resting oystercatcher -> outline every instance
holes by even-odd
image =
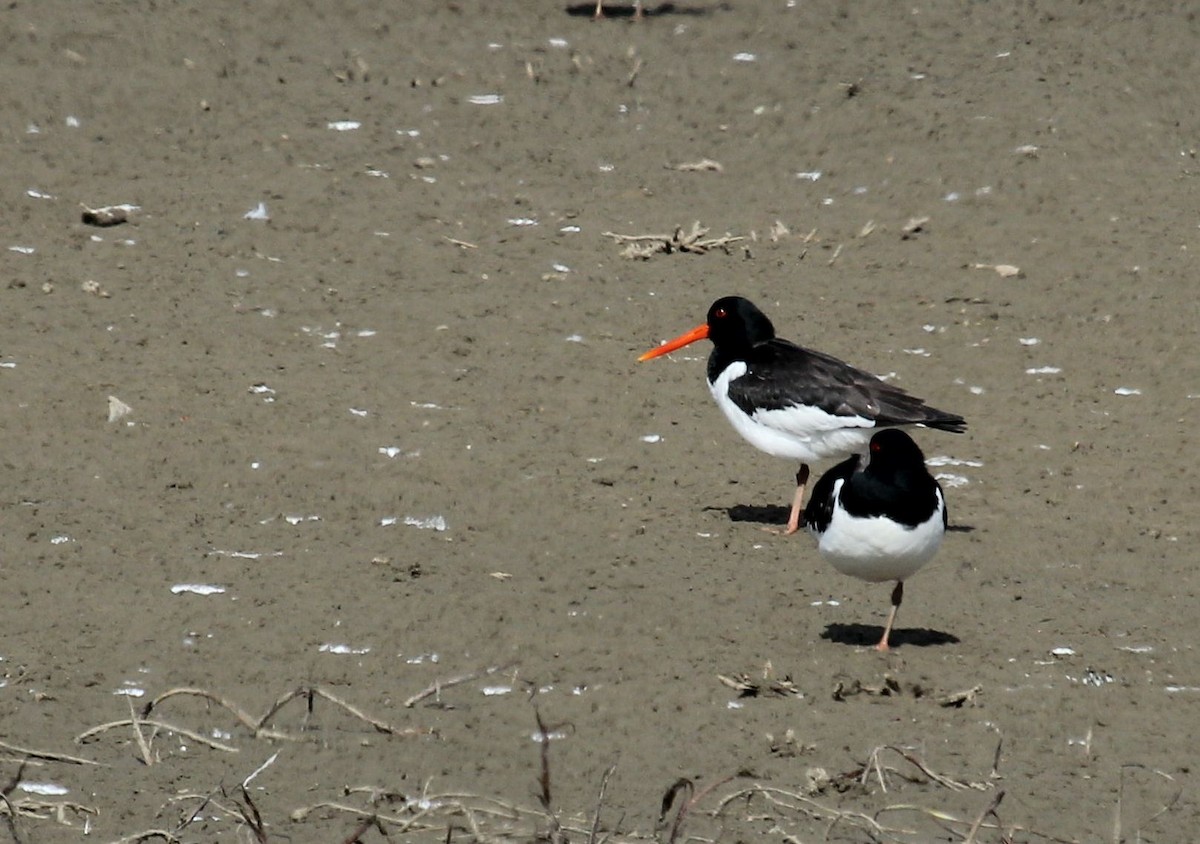
[[[739,434],[764,453],[801,461],[785,535],[798,531],[804,493],[810,472],[808,463],[860,453],[876,429],[905,425],[920,425],[958,433],[967,428],[963,417],[930,407],[905,391],[829,355],[793,344],[776,336],[773,324],[753,303],[739,296],[719,298],[709,309],[706,323],[643,354],[638,361],[650,360],[707,337],[715,345],[707,363],[707,379],[714,399]]]
[[[883,429],[871,438],[865,467],[861,455],[855,455],[825,473],[814,486],[812,497],[804,513],[804,525],[818,540],[819,553],[839,572],[871,582],[895,581],[890,610],[877,650],[888,651],[890,633],[903,596],[903,583],[933,557],[940,545],[949,519],[941,487],[926,468],[920,447],[904,432],[896,429]]]

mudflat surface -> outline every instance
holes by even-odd
[[[0,13],[2,219],[0,338],[4,487],[0,502],[0,771],[15,841],[251,840],[257,812],[263,840],[279,841],[531,839],[564,828],[567,840],[961,841],[1080,841],[1191,841],[1200,822],[1193,771],[1200,693],[1196,504],[1198,166],[1194,14],[1115,3],[682,3],[597,21],[557,3],[72,3],[15,3]],[[784,519],[795,467],[742,443],[706,395],[703,344],[643,365],[637,354],[699,322],[712,299],[736,292],[760,304],[785,337],[850,360],[970,420],[966,435],[916,432],[945,486],[954,528],[937,559],[909,583],[892,654],[873,652],[890,590],[841,577],[820,560],[809,537],[765,533]],[[136,205],[122,226],[85,225],[80,206]],[[109,422],[110,395],[132,410]]]

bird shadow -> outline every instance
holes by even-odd
[[[725,511],[732,522],[747,522],[781,527],[786,526],[790,511],[788,507],[773,505],[766,505],[760,506],[739,504],[728,507],[713,506],[705,507],[704,511]]]
[[[883,626],[854,623],[829,623],[820,638],[840,644],[860,646],[875,646],[883,635]],[[961,640],[953,634],[926,628],[893,628],[888,642],[892,648],[903,645],[911,645],[917,647],[925,647],[958,644]]]
[[[647,5],[642,10],[642,15],[647,18],[665,16],[704,16],[726,8],[728,4],[722,3],[711,6],[678,4],[673,2],[663,2],[653,6]],[[603,4],[603,16],[614,19],[633,18],[636,14],[636,8],[632,1],[616,6],[609,0]],[[570,17],[594,17],[597,5],[593,2],[581,2],[565,6],[565,11]]]

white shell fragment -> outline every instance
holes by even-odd
[[[1114,394],[1120,396],[1132,396],[1141,395],[1141,390],[1137,388],[1125,387],[1119,387],[1114,390]]]
[[[441,532],[447,530],[447,524],[443,516],[439,515],[429,517],[421,518],[410,516],[404,517],[404,524],[422,529],[430,529]]]
[[[351,120],[341,120],[328,122],[327,128],[334,131],[351,131],[360,128],[361,124],[359,121]]]
[[[293,526],[298,525],[304,522],[310,522],[321,521],[321,517],[318,515],[303,515],[293,514],[291,515],[285,515],[284,520]]]
[[[271,219],[265,202],[259,202],[259,204],[244,214],[244,219],[260,221],[267,221]]]
[[[982,461],[978,461],[951,457],[947,455],[937,455],[926,460],[926,464],[931,467],[960,466],[978,468],[984,465]]]
[[[111,395],[107,396],[108,408],[108,414],[107,421],[110,423],[117,421],[132,413],[132,408],[127,404],[115,396]]]
[[[26,793],[42,796],[61,796],[69,793],[69,789],[56,783],[27,781],[22,781],[17,786],[20,790]]]
[[[216,585],[193,583],[182,583],[171,586],[171,592],[174,594],[182,594],[187,593],[205,596],[224,593],[226,591],[225,587]]]
[[[361,655],[369,653],[371,649],[370,647],[355,647],[345,644],[338,644],[326,643],[319,646],[319,652],[343,655]]]
[[[468,97],[468,102],[475,105],[494,105],[503,103],[503,96],[499,94],[479,94]]]
[[[1022,272],[1019,267],[1013,265],[1003,264],[994,264],[974,263],[971,268],[978,269],[992,269],[1003,278],[1007,278],[1020,276]]]
[[[559,740],[567,738],[569,734],[567,730],[562,729],[543,732],[535,732],[531,734],[531,739],[537,743],[542,743],[546,741],[550,741]]]

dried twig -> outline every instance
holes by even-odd
[[[113,844],[137,844],[140,842],[156,839],[161,839],[169,844],[180,844],[180,839],[172,833],[164,829],[150,829],[124,837],[113,842]]]
[[[251,831],[258,844],[267,844],[268,838],[265,824],[257,807],[253,801],[245,785],[240,785],[240,799],[235,798],[234,802],[241,819]]]
[[[133,719],[124,719],[103,724],[91,728],[76,736],[74,740],[76,744],[82,744],[98,735],[111,729],[133,726],[135,719],[138,724],[152,726],[159,729],[177,733],[191,740],[221,751],[234,753],[238,752],[238,748],[223,744],[191,730],[162,721],[139,718]]]
[[[143,707],[142,714],[143,718],[166,700],[179,695],[197,696],[217,704],[232,713],[242,725],[251,730],[255,738],[298,741],[298,738],[288,733],[267,728],[267,724],[286,704],[298,698],[304,698],[308,705],[308,714],[311,715],[313,700],[319,697],[336,705],[356,718],[370,725],[379,732],[401,736],[427,735],[433,732],[427,728],[398,728],[372,717],[323,688],[318,686],[300,686],[281,695],[262,716],[255,717],[232,701],[206,689],[186,687],[176,688],[163,693],[150,701]]]
[[[989,803],[979,815],[971,826],[964,840],[963,844],[974,844],[976,837],[986,818],[990,815],[994,815],[995,811],[1006,794],[1004,790],[998,790]]]
[[[955,791],[971,789],[980,790],[985,790],[991,787],[991,783],[971,782],[961,782],[933,771],[925,762],[909,751],[893,745],[885,745],[876,748],[872,753],[867,767],[874,767],[878,775],[882,790],[887,791],[879,758],[881,752],[890,750],[900,756],[914,766],[923,774],[931,780],[943,786]]]
[[[8,812],[5,818],[5,823],[9,830],[11,837],[16,844],[23,844],[23,837],[20,832],[17,823],[18,811],[8,797],[17,787],[21,781],[29,760],[22,760],[12,778],[0,791],[0,798]]]
[[[42,751],[26,748],[0,741],[0,748],[27,758],[81,765],[101,766],[103,763],[79,757],[48,751]]]
[[[162,703],[173,697],[182,695],[202,697],[228,710],[245,726],[252,730],[256,729],[255,719],[231,701],[215,693],[205,689],[188,687],[181,687],[168,690],[149,701],[144,705],[140,714],[143,719]]]
[[[422,700],[431,696],[439,695],[441,690],[503,671],[514,666],[514,662],[498,666],[492,666],[439,680],[432,685],[406,699],[403,704],[405,708],[410,708]]]
[[[616,769],[616,763],[612,763],[606,770],[602,776],[596,806],[593,815],[592,825],[589,831],[588,838],[588,844],[603,844],[604,839],[598,837],[598,833],[602,809],[609,781]]]
[[[155,762],[150,744],[141,730],[141,723],[135,710],[133,705],[132,698],[126,697],[130,713],[130,723],[135,737],[135,741],[140,751],[143,763],[150,768]]]
[[[540,745],[540,774],[539,779],[540,791],[538,797],[550,825],[549,840],[554,844],[566,844],[567,839],[561,823],[552,806],[552,799],[549,754],[549,749],[553,734],[562,729],[566,724],[559,724],[548,728],[541,717],[540,712],[535,706],[534,710]]]
[[[676,797],[685,791],[688,796],[680,801],[667,838],[667,844],[674,844],[678,837],[685,819],[698,803],[718,788],[744,774],[740,772],[715,781],[697,791],[692,781],[686,778],[680,778],[664,793],[659,819],[659,827],[661,828],[671,807],[676,801]]]
[[[1175,791],[1168,801],[1153,814],[1141,821],[1138,826],[1138,830],[1168,811],[1178,802],[1181,797],[1183,787],[1176,782],[1175,778],[1160,770],[1151,768],[1139,763],[1127,763],[1121,765],[1119,771],[1118,794],[1114,817],[1113,843],[1118,844],[1125,840],[1123,833],[1123,808],[1126,771],[1137,769],[1149,771],[1175,785]]]

